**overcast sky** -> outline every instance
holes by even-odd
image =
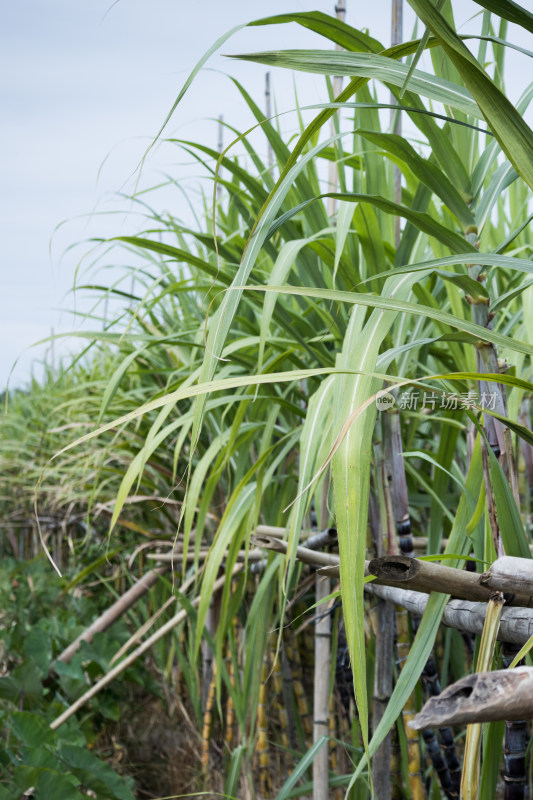
[[[236,25],[271,14],[316,9],[332,13],[334,2],[295,0],[240,0],[203,0],[197,3],[183,0],[18,0],[3,6],[0,39],[0,95],[3,114],[0,129],[0,217],[2,221],[0,347],[0,391],[16,359],[20,357],[11,379],[11,386],[22,385],[29,379],[31,360],[45,355],[45,345],[25,352],[26,347],[54,332],[68,331],[80,324],[65,310],[74,306],[70,290],[79,260],[89,245],[70,246],[92,237],[134,230],[134,222],[121,216],[86,216],[116,208],[111,199],[117,191],[133,189],[132,175],[147,144],[159,128],[192,66],[220,35]],[[217,54],[207,63],[211,69],[200,74],[171,121],[168,133],[215,146],[218,114],[240,129],[251,120],[230,80],[215,69],[236,76],[257,100],[263,97],[265,67],[231,61]],[[242,30],[221,48],[226,54],[259,50],[326,46],[323,40],[293,24]],[[347,22],[359,28],[368,27],[373,36],[390,44],[390,0],[347,0]],[[166,169],[179,178],[181,169],[191,192],[195,180],[190,168],[178,166],[176,154],[163,147],[153,152],[144,173],[145,186],[157,182]],[[293,84],[287,72],[274,71],[271,81],[279,110],[294,108]],[[298,75],[297,80],[300,103],[320,102],[325,96],[323,78]],[[513,55],[510,65],[514,102],[530,68],[527,58]],[[465,21],[480,8],[467,0],[460,0],[458,16],[465,32],[473,32],[477,25]],[[404,38],[410,37],[414,19],[408,7],[405,13]],[[179,217],[184,208],[172,209]]]

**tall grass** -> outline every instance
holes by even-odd
[[[124,316],[109,326],[97,353],[27,394],[16,394],[1,433],[10,448],[2,474],[5,513],[14,517],[13,486],[27,520],[33,489],[38,482],[37,507],[61,516],[76,511],[128,546],[134,537],[179,542],[177,580],[186,575],[192,555],[199,579],[188,599],[201,595],[177,657],[192,699],[198,731],[206,722],[201,709],[200,648],[205,637],[215,653],[216,709],[231,696],[238,732],[221,756],[226,793],[255,792],[254,748],[269,735],[259,711],[265,705],[267,646],[272,632],[295,626],[294,595],[305,590],[305,573],[294,552],[313,511],[324,526],[337,525],[342,608],[357,708],[344,778],[330,777],[331,786],[351,782],[353,798],[370,796],[368,761],[395,724],[404,743],[401,713],[433,649],[447,596],[433,594],[383,714],[373,731],[369,725],[375,654],[364,593],[364,560],[374,546],[369,537],[369,504],[376,509],[373,526],[393,552],[398,546],[394,511],[380,454],[391,433],[377,399],[391,386],[399,417],[408,508],[414,539],[425,537],[429,554],[439,554],[446,538],[447,564],[461,566],[466,555],[491,563],[499,546],[510,554],[528,555],[530,514],[530,410],[532,335],[530,189],[533,185],[533,137],[523,118],[533,93],[531,86],[513,108],[505,94],[503,79],[507,21],[532,29],[529,12],[501,3],[482,3],[482,35],[464,40],[455,33],[452,5],[408,0],[430,36],[387,48],[369,35],[318,12],[288,14],[257,21],[252,25],[301,24],[323,38],[325,49],[248,54],[237,57],[272,67],[347,76],[349,81],[334,102],[326,102],[290,145],[241,84],[235,83],[275,157],[272,171],[246,133],[235,132],[235,143],[246,149],[246,163],[232,155],[233,142],[224,152],[174,138],[169,142],[204,163],[214,186],[200,227],[192,230],[170,216],[147,211],[145,231],[101,243],[144,254],[145,264],[136,274],[136,295]],[[261,574],[232,581],[231,569],[259,523],[285,527],[289,556],[272,555]],[[280,799],[306,789],[306,773],[323,740],[312,746],[301,728],[290,753],[291,772],[284,787],[273,786]],[[409,125],[409,137],[388,132],[374,81],[392,92]],[[439,669],[448,677],[461,675],[455,637],[448,633]],[[215,582],[223,568],[229,577],[217,600],[217,627],[206,627]],[[480,784],[483,798],[491,796],[496,775],[486,757]],[[339,192],[324,186],[325,165],[337,162]],[[401,202],[394,198],[394,167],[402,171]],[[419,69],[421,49],[430,57],[432,72]],[[329,121],[340,110],[340,132],[330,135]],[[328,218],[325,200],[335,196],[336,218]],[[489,729],[484,744],[496,753],[497,739]],[[435,773],[429,770],[431,797],[439,796]],[[519,469],[513,494],[513,454]],[[281,633],[276,641],[277,657],[284,651]],[[400,239],[395,238],[396,218],[401,220]]]

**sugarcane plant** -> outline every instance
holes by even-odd
[[[515,4],[476,1],[482,13],[477,34],[458,35],[451,3],[410,0],[420,35],[388,47],[339,18],[309,11],[268,17],[250,25],[299,24],[320,36],[327,49],[240,54],[234,57],[273,68],[320,73],[327,79],[325,102],[299,112],[299,136],[286,143],[282,116],[272,119],[236,80],[235,87],[257,123],[245,133],[220,120],[228,145],[214,148],[168,136],[168,123],[205,59],[192,71],[158,137],[173,152],[178,149],[205,166],[209,185],[196,228],[150,206],[139,190],[131,200],[146,214],[145,230],[99,242],[107,263],[117,248],[144,260],[131,290],[129,271],[118,285],[87,275],[84,286],[104,308],[105,297],[126,298],[127,306],[99,332],[87,332],[88,353],[29,394],[16,393],[2,424],[2,504],[10,527],[5,544],[29,555],[14,526],[26,524],[34,548],[43,544],[59,572],[79,557],[70,540],[129,550],[143,537],[134,557],[166,574],[169,609],[166,624],[128,654],[71,706],[67,697],[55,702],[54,731],[170,630],[176,631],[167,665],[177,663],[176,687],[187,686],[187,718],[199,740],[196,790],[239,796],[283,798],[342,789],[353,797],[458,797],[462,771],[462,796],[495,797],[504,729],[497,722],[459,736],[444,724],[420,737],[412,722],[424,692],[431,696],[472,669],[514,657],[495,644],[499,624],[517,612],[493,598],[483,641],[440,623],[466,617],[473,609],[448,606],[450,582],[418,584],[426,594],[408,598],[419,617],[403,613],[408,593],[397,580],[371,582],[374,557],[386,571],[426,554],[454,571],[453,594],[468,584],[465,602],[486,603],[491,593],[465,567],[481,573],[502,554],[529,559],[532,477],[530,398],[533,345],[531,199],[533,183],[533,135],[526,121],[533,85],[512,105],[504,90],[504,51],[514,46],[527,67],[532,54],[506,38],[509,21],[531,33],[531,14]],[[506,728],[506,797],[524,797],[524,724]],[[299,547],[317,523],[336,530],[321,540],[331,552]],[[44,523],[54,515],[80,527],[56,536]],[[352,691],[334,686],[335,662],[338,676],[351,670]],[[37,407],[52,389],[63,397],[47,404],[48,425]],[[266,138],[267,161],[253,143],[257,130]],[[335,163],[338,189],[329,186],[328,165]],[[377,83],[392,93],[393,102],[384,103]],[[333,581],[329,585],[309,570],[318,568]],[[334,76],[345,76],[344,89],[331,83]],[[25,457],[14,446],[23,436]]]

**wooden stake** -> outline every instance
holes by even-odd
[[[392,46],[401,43],[403,34],[403,0],[392,0],[392,11],[391,42]],[[394,166],[394,199],[396,203],[401,204],[401,172],[398,166]],[[396,118],[394,129],[395,134],[401,135],[401,111],[391,110],[391,122]],[[395,217],[395,244],[397,249],[399,245],[401,236],[400,222],[401,223],[400,217]],[[395,96],[391,94],[391,104],[396,104]]]
[[[265,73],[265,114],[268,120],[272,117],[271,99],[270,72]],[[272,172],[274,162],[273,149],[269,140],[267,143],[267,163],[269,171]]]
[[[328,191],[335,192],[338,187],[338,171],[336,162],[333,160],[329,162],[328,177]],[[336,15],[339,20],[344,21],[346,13],[346,0],[337,0],[337,4],[335,8]],[[333,80],[333,92],[335,100],[342,90],[342,76],[335,76]],[[334,217],[336,210],[336,202],[335,198],[328,198],[328,217]],[[331,120],[331,136],[335,135],[336,129],[334,120],[336,115]],[[336,50],[342,50],[341,46],[337,44],[335,47]]]
[[[313,740],[315,744],[321,737],[329,735],[329,686],[331,659],[331,618],[322,602],[330,593],[331,587],[330,579],[317,575],[315,586],[317,609],[317,615],[315,625],[315,644],[314,697],[313,724]],[[328,758],[329,752],[327,747],[321,747],[315,757],[313,763],[313,800],[328,800],[329,794]]]

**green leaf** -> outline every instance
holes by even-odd
[[[533,188],[533,133],[523,118],[477,62],[465,45],[429,0],[407,0],[414,11],[439,41],[476,101],[482,113],[507,157],[530,188]]]
[[[386,56],[362,53],[314,50],[287,50],[233,55],[228,57],[290,69],[333,76],[338,75],[357,76],[379,80],[386,84],[403,87],[409,68],[404,64]],[[477,118],[484,117],[469,91],[458,85],[425,72],[415,69],[409,79],[410,91],[431,99],[453,107]]]
[[[305,201],[281,215],[272,225],[268,232],[269,238],[291,218],[318,200],[331,197],[350,202],[370,204],[390,215],[405,218],[423,232],[434,237],[451,249],[461,253],[470,245],[464,238],[438,222],[427,214],[413,210],[409,207],[392,202],[381,196],[353,193],[325,193]],[[472,253],[475,249],[472,245]]]
[[[511,22],[523,27],[531,33],[533,33],[533,14],[512,0],[473,0],[479,5],[486,9]]]
[[[317,754],[323,746],[327,746],[328,737],[320,736],[317,740],[298,763],[292,771],[290,775],[277,795],[275,800],[286,800],[291,796],[290,792],[295,785],[305,774],[312,764]]]
[[[393,298],[370,295],[309,287],[277,286],[273,287],[242,287],[249,291],[274,291],[278,293],[292,294],[365,306],[399,311],[419,316],[427,317],[471,334],[482,340],[492,342],[506,348],[529,355],[533,355],[533,346],[485,328],[469,321],[458,318],[453,315],[428,306],[397,300]]]
[[[84,748],[62,742],[60,746],[60,755],[74,776],[90,789],[116,800],[134,800],[134,796],[124,780],[106,763]]]
[[[357,134],[373,142],[384,150],[400,159],[415,175],[443,201],[465,229],[476,224],[472,212],[457,189],[443,172],[433,163],[428,159],[423,159],[404,138],[395,134],[385,134],[373,131],[358,129]]]
[[[10,714],[9,719],[9,725],[13,732],[22,743],[29,747],[35,748],[54,741],[56,736],[42,715],[32,713],[23,711],[15,711]]]

